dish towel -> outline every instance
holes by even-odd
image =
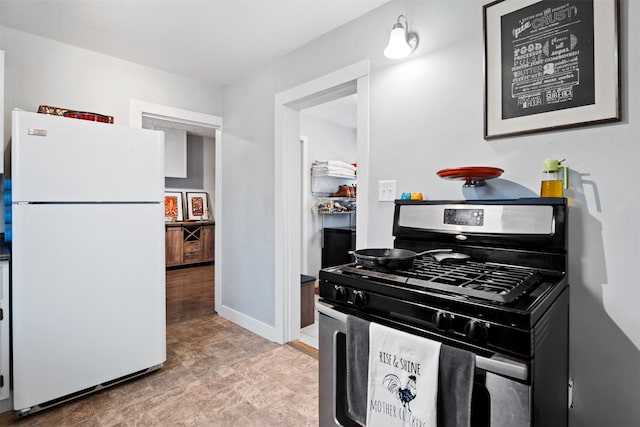
[[[312,163],[312,167],[336,167],[351,170],[355,172],[358,168],[352,164],[345,162],[337,160],[317,160]]]
[[[376,324],[372,322],[369,327],[369,348],[367,408],[366,427],[418,426],[436,426],[437,418],[438,374],[441,343]]]
[[[440,350],[438,404],[438,427],[470,427],[471,417],[471,406],[475,366],[475,355],[468,351],[448,346],[443,344]]]
[[[312,169],[311,176],[323,176],[328,174],[337,175],[342,176],[340,177],[354,178],[356,177],[356,173],[350,170],[339,168],[319,168],[317,169]]]
[[[364,426],[366,420],[366,413],[367,409],[366,404],[369,355],[369,328],[370,322],[355,316],[348,315],[347,320],[347,342],[345,351],[346,355],[346,388],[347,410],[350,416]]]

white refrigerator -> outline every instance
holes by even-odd
[[[13,405],[19,417],[84,393],[95,391],[124,378],[161,367],[166,358],[164,239],[164,135],[160,132],[14,110],[12,117],[11,165],[12,195],[12,315]]]

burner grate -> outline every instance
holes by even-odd
[[[500,302],[512,302],[539,281],[541,277],[536,271],[510,266],[488,264],[472,261],[468,261],[461,263],[440,263],[429,257],[425,258],[416,258],[411,268],[404,270],[398,270],[393,273],[409,278],[406,283],[426,289],[435,289]]]
[[[483,263],[469,260],[459,263],[439,263],[434,258],[415,258],[412,267],[405,269],[390,270],[366,268],[357,264],[348,265],[339,267],[339,272],[344,275],[377,280],[419,290],[434,290],[452,295],[466,296],[499,303],[511,303],[517,299],[542,280],[542,275],[536,271],[522,267],[497,264]]]

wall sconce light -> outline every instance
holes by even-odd
[[[384,49],[384,54],[387,58],[396,59],[403,58],[409,55],[416,47],[418,43],[418,38],[416,34],[408,32],[408,23],[406,17],[403,15],[399,15],[397,23],[392,27],[388,46]],[[404,20],[404,24],[400,21]]]

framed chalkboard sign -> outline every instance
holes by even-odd
[[[484,139],[575,127],[620,120],[619,19],[619,0],[499,0],[483,6],[485,55]]]

